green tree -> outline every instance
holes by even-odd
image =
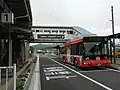
[[[31,45],[30,47],[30,51],[33,55],[34,51],[34,49]]]
[[[120,48],[117,48],[116,51],[119,52],[120,52]]]

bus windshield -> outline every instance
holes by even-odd
[[[84,44],[85,50],[85,54],[86,56],[95,55],[95,56],[98,55],[108,55],[108,49],[107,42],[102,43],[104,42],[85,42]]]

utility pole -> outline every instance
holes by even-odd
[[[112,18],[112,32],[114,36],[114,17],[113,10],[113,6],[111,6],[111,10]],[[115,38],[113,36],[113,55],[114,63],[116,63],[115,50]]]

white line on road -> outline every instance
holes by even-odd
[[[109,71],[109,69],[107,70],[96,70],[84,71],[80,71],[78,72],[83,73],[86,72],[84,73],[91,72],[105,72]]]
[[[62,64],[57,61],[56,61],[53,59],[49,58],[49,59],[58,64],[70,70],[83,77],[89,80],[102,87],[106,89],[107,90],[112,90],[114,89],[110,88],[107,86],[101,83],[100,83],[97,81],[87,76],[83,75],[83,74],[72,69]]]
[[[63,78],[67,78],[68,79],[74,77],[78,77],[75,75],[70,76],[62,75],[60,76],[48,76],[47,75],[46,80],[48,80],[52,79],[50,80],[55,79],[57,79],[60,78],[58,79]]]
[[[43,66],[57,66],[57,64],[52,64],[50,65],[40,65]]]
[[[50,80],[49,77],[46,77],[46,80]]]
[[[109,69],[109,70],[117,72],[120,72],[120,70]]]

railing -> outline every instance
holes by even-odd
[[[13,65],[15,66],[12,66],[0,67],[0,90],[2,90],[2,70],[5,70],[6,71],[5,75],[6,73],[5,78],[5,89],[8,90],[8,83],[9,73],[9,69],[11,71],[13,68],[13,80],[14,78],[13,85],[13,90],[16,90],[16,64]]]

